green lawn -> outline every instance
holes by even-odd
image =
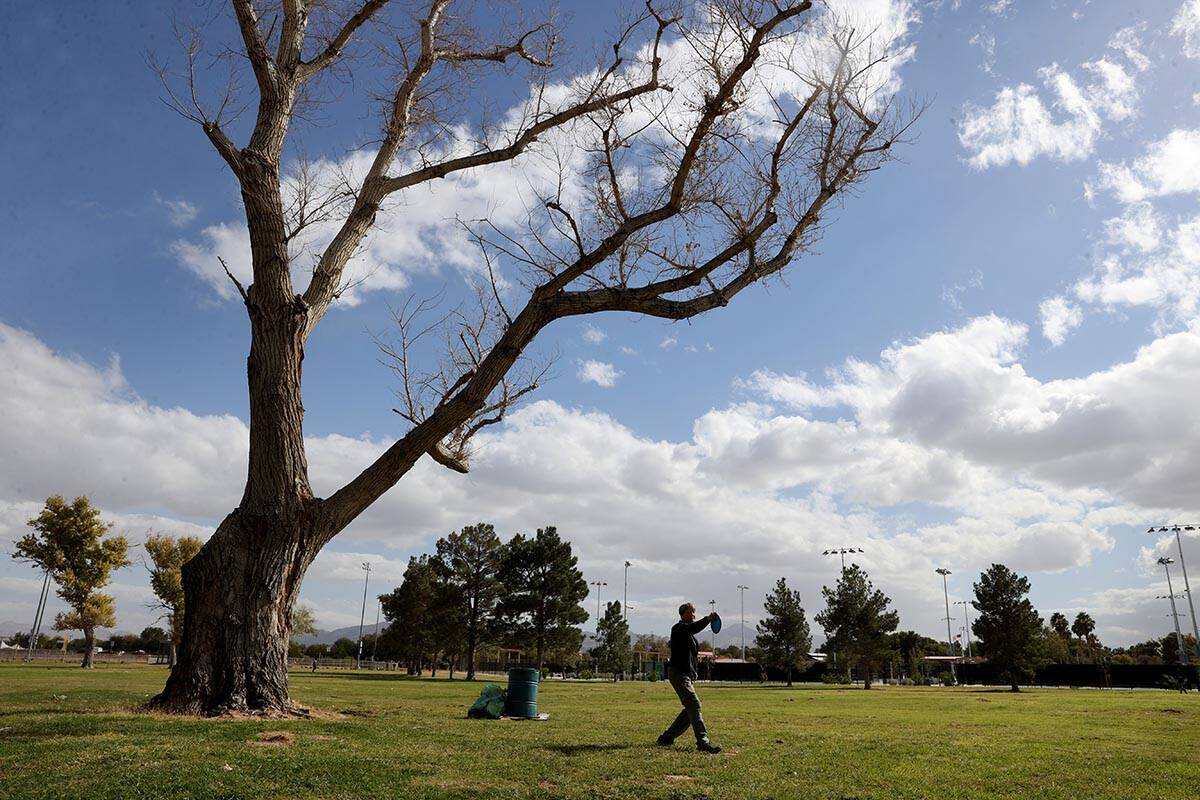
[[[91,673],[67,666],[0,665],[0,797],[7,798],[476,798],[1072,798],[1200,798],[1200,696],[1151,691],[1037,690],[1016,695],[994,690],[878,687],[871,690],[814,687],[700,686],[707,721],[724,754],[698,755],[682,738],[674,749],[657,748],[653,740],[678,709],[666,683],[545,683],[539,707],[552,715],[549,722],[474,721],[463,715],[482,684],[414,679],[378,673],[293,674],[293,697],[328,714],[316,720],[268,721],[182,719],[139,713],[136,708],[163,683],[163,668],[100,666]]]

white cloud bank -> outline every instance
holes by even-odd
[[[593,360],[581,361],[577,375],[578,379],[585,383],[593,383],[604,388],[611,388],[615,386],[618,378],[623,374],[610,363]]]
[[[321,556],[304,591],[331,623],[350,619],[357,604],[344,590],[362,559],[380,563],[380,578],[396,581],[408,552],[425,550],[435,536],[482,518],[508,534],[554,523],[576,544],[585,572],[613,582],[624,558],[636,562],[630,583],[642,614],[665,608],[704,585],[716,595],[739,581],[765,587],[782,573],[797,583],[815,611],[818,589],[831,573],[819,550],[853,541],[868,550],[861,560],[900,607],[908,625],[935,631],[937,589],[928,576],[937,563],[953,564],[962,581],[996,559],[1038,574],[1084,566],[1114,544],[1109,527],[1160,518],[1200,505],[1200,435],[1192,400],[1200,386],[1200,329],[1160,337],[1125,363],[1077,379],[1041,381],[1028,375],[1018,361],[1028,335],[1023,325],[987,316],[960,327],[889,347],[876,362],[848,361],[823,380],[758,372],[743,384],[751,400],[705,413],[686,442],[641,438],[607,415],[536,401],[483,437],[473,473],[457,477],[425,459]],[[153,528],[192,533],[213,526],[236,501],[244,468],[246,427],[237,417],[200,415],[146,404],[125,383],[116,364],[100,368],[53,352],[27,332],[0,325],[0,369],[14,388],[0,395],[0,440],[9,445],[0,475],[0,539],[10,543],[48,493],[88,493],[122,529],[135,534]],[[308,440],[314,487],[323,496],[361,469],[387,442],[333,435]],[[24,599],[4,597],[0,613],[22,613]],[[125,619],[148,613],[135,603],[121,607]],[[841,411],[838,420],[813,416],[817,407]],[[132,570],[117,576],[122,584],[142,585]],[[1147,616],[1139,624],[1156,632],[1162,621]],[[641,622],[647,631],[667,619]],[[0,575],[20,576],[10,564]]]

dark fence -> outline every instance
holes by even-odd
[[[1037,670],[1031,683],[1035,685],[1050,686],[1108,688],[1164,688],[1176,681],[1181,681],[1194,687],[1200,686],[1200,673],[1196,666],[1123,664],[1102,665],[1092,664],[1050,664]],[[967,684],[1008,685],[1008,681],[1000,675],[993,665],[986,663],[972,664],[959,664],[957,668],[960,681]]]

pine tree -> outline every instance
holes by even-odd
[[[486,643],[487,626],[500,596],[501,586],[498,575],[503,546],[492,525],[483,522],[462,528],[460,533],[453,533],[437,541],[437,557],[444,567],[447,582],[457,588],[464,607],[466,628],[467,680],[475,678],[476,654],[479,647]]]
[[[505,592],[497,606],[497,625],[515,641],[534,648],[538,671],[543,669],[547,652],[573,649],[577,652],[583,635],[578,626],[588,619],[588,614],[580,604],[588,594],[587,584],[577,566],[577,557],[573,555],[570,543],[560,539],[555,526],[538,529],[536,536],[527,538],[518,534],[506,545],[499,574]]]
[[[816,620],[827,633],[827,648],[846,655],[847,665],[857,665],[863,676],[865,689],[870,689],[872,681],[872,670],[880,668],[891,658],[890,635],[898,626],[899,619],[897,611],[889,611],[890,599],[879,590],[875,589],[864,571],[855,563],[844,569],[835,588],[823,587],[822,593],[826,601],[826,609],[816,616]]]
[[[799,592],[788,588],[785,578],[779,578],[772,593],[766,596],[764,602],[766,617],[757,624],[756,644],[761,650],[762,663],[786,670],[787,685],[791,687],[793,669],[801,669],[808,663],[807,654],[811,646],[810,632]]]
[[[604,616],[597,622],[597,646],[592,649],[592,656],[596,659],[599,671],[612,673],[614,681],[631,666],[632,650],[628,625],[624,617],[620,602],[613,601],[606,604]]]
[[[1042,636],[1043,626],[1042,619],[1027,597],[1030,587],[1029,581],[1001,564],[993,564],[974,585],[976,598],[972,604],[978,614],[972,625],[972,631],[984,644],[989,660],[1010,683],[1013,692],[1019,691],[1019,680],[1031,674],[1044,659]]]

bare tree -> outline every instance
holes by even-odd
[[[225,267],[250,316],[248,473],[243,498],[184,571],[187,612],[178,663],[154,706],[190,714],[241,710],[291,713],[285,660],[291,613],[304,573],[322,547],[403,477],[423,454],[460,473],[468,470],[470,439],[536,386],[542,369],[522,361],[535,336],[557,319],[616,310],[680,321],[727,304],[743,289],[778,274],[815,239],[830,204],[883,163],[916,114],[894,106],[886,73],[891,44],[840,23],[810,1],[706,0],[684,10],[648,2],[619,31],[606,62],[563,85],[550,82],[558,39],[551,24],[530,25],[497,42],[478,31],[503,28],[482,4],[462,12],[452,0],[428,0],[414,12],[402,1],[230,0],[242,48],[204,69],[220,76],[223,89],[210,103],[201,89],[198,37],[183,34],[187,70],[175,78],[163,67],[168,102],[199,125],[239,182],[249,234],[253,279],[247,286]],[[552,165],[557,183],[539,196],[521,227],[468,220],[483,266],[477,304],[422,327],[415,302],[397,314],[399,341],[388,349],[400,379],[404,435],[327,499],[312,496],[303,439],[302,366],[307,338],[352,280],[347,268],[385,205],[414,187],[513,160]],[[376,142],[359,150],[370,159],[365,173],[316,182],[303,161],[286,176],[280,167],[292,124],[332,92],[330,76],[349,72],[355,42],[377,32],[396,72]],[[517,111],[481,128],[469,146],[446,147],[452,103],[485,103],[464,93],[471,74],[496,64],[519,65],[530,72],[528,98]],[[258,95],[253,127],[244,146],[232,140],[230,120],[240,106],[239,63],[248,63]],[[315,224],[334,227],[301,291],[295,289],[298,236]],[[442,363],[421,369],[412,363],[411,341],[434,331],[448,343]]]

